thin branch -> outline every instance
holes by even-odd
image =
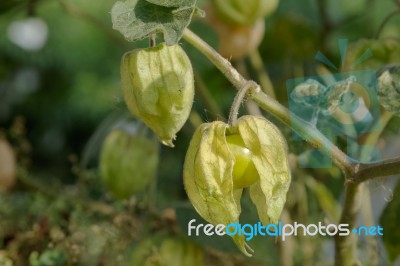
[[[347,185],[345,193],[345,200],[340,222],[344,224],[349,224],[353,229],[358,214],[361,209],[362,193],[360,192],[366,189],[358,181],[353,179],[360,175],[360,169],[362,169],[366,166],[371,164],[354,164],[354,175],[351,177],[347,177]],[[356,246],[357,240],[357,235],[350,235],[348,236],[337,236],[335,239],[335,247],[336,265],[352,265],[357,263],[357,250]],[[392,116],[392,114],[388,112],[384,112],[381,117],[380,121],[375,124],[368,135],[363,146],[362,146],[360,158],[362,162],[368,161],[371,153],[383,130],[389,122]]]
[[[262,116],[262,114],[261,110],[257,104],[251,100],[247,99],[246,100],[244,103],[246,110],[248,114],[258,116]],[[236,61],[234,66],[238,71],[244,78],[249,79],[249,74],[248,69],[245,62],[243,58],[241,59]]]
[[[360,151],[360,157],[361,162],[367,162],[371,161],[371,156],[376,145],[383,131],[393,116],[393,114],[384,110],[379,120],[372,127],[370,131],[364,141]],[[360,191],[363,203],[359,211],[363,213],[363,217],[365,226],[370,227],[374,225],[374,219],[372,211],[371,197],[370,193],[369,186],[362,186],[361,191]],[[378,247],[377,238],[370,236],[366,238],[367,243],[366,247],[366,251],[368,255],[368,261],[373,265],[378,265]],[[355,237],[354,241],[357,241],[358,237]]]
[[[242,87],[238,92],[232,104],[230,113],[228,121],[228,125],[229,124],[233,126],[236,125],[238,117],[240,107],[245,97],[251,88],[252,89],[259,89],[259,85],[256,83],[252,81],[248,81],[245,86]]]
[[[361,194],[360,196],[361,185],[356,183],[349,182],[346,187],[344,203],[340,220],[339,224],[348,224],[351,231],[355,227],[356,221],[361,204]],[[340,236],[338,233],[335,237],[335,266],[350,265],[360,265],[356,256],[356,248],[357,238],[355,234],[350,234],[347,236]]]
[[[399,14],[400,14],[400,8],[390,13],[387,16],[383,21],[379,27],[375,35],[375,39],[378,39],[382,31],[386,25],[391,19]]]
[[[377,177],[382,177],[400,174],[400,157],[395,158],[381,161],[375,163],[371,163],[361,164],[356,165],[356,169],[354,177],[350,181],[357,183],[361,183]]]
[[[204,41],[194,33],[188,29],[185,29],[184,33],[183,38],[208,58],[226,77],[238,90],[243,87],[247,81],[231,64],[228,60],[224,58],[207,43]]]
[[[353,175],[353,169],[351,163],[355,162],[336,146],[311,124],[295,115],[290,113],[288,109],[275,100],[259,90],[259,92],[248,96],[258,104],[261,108],[270,113],[287,125],[292,128],[309,143],[313,146],[325,152],[325,154],[331,155],[335,164],[339,166],[346,175]],[[191,44],[208,58],[226,77],[238,90],[244,87],[248,82],[231,64],[229,61],[224,58],[210,46],[194,33],[187,29],[186,29],[183,36],[185,40]]]
[[[371,192],[369,187],[370,186],[366,185],[362,187],[361,195],[362,199],[360,200],[364,203],[360,207],[360,212],[362,215],[365,227],[369,228],[375,225],[375,219],[373,211],[373,208],[371,200]],[[366,245],[364,249],[368,256],[367,260],[371,266],[379,265],[379,256],[378,239],[374,236],[370,235],[366,237]]]

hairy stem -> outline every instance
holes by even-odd
[[[209,45],[198,36],[194,33],[188,29],[185,29],[183,36],[183,38],[203,54],[217,67],[234,86],[238,89],[242,88],[247,81],[231,64],[228,60],[224,58]]]
[[[258,105],[251,100],[249,100],[247,99],[244,103],[248,114],[258,116],[262,116],[262,113]],[[244,59],[241,59],[236,61],[236,68],[241,75],[247,79],[248,79],[249,76],[247,67],[245,63]]]
[[[275,100],[259,90],[257,93],[254,93],[248,96],[258,104],[261,108],[275,116],[287,125],[292,127],[295,131],[313,146],[319,149],[322,148],[325,153],[332,154],[333,160],[345,173],[351,171],[351,159],[330,141],[323,134],[310,124],[295,115],[290,113],[288,109]],[[194,33],[187,29],[186,29],[183,36],[186,41],[187,41],[207,57],[226,77],[238,90],[246,86],[249,82],[234,68],[232,66],[230,62],[224,58],[210,46]],[[257,84],[254,81],[253,84]]]
[[[238,91],[232,104],[230,113],[228,123],[232,126],[236,125],[238,117],[240,107],[245,97],[249,91],[249,90],[253,88],[257,89],[259,87],[255,82],[249,81]]]
[[[383,21],[379,27],[375,35],[375,39],[378,39],[384,28],[391,19],[396,16],[400,14],[400,6],[398,9],[394,11],[387,15],[387,16]]]

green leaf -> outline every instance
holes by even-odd
[[[166,44],[171,45],[176,44],[182,36],[184,30],[189,24],[194,13],[198,11],[195,5],[197,0],[175,0],[171,1],[161,0],[128,0],[124,2],[119,1],[115,3],[111,11],[113,28],[121,32],[128,41],[134,41],[148,37],[154,33],[163,33]]]
[[[33,266],[60,266],[65,265],[66,261],[67,261],[67,257],[65,253],[56,249],[47,249],[39,256],[37,252],[32,252],[29,258],[30,265]]]
[[[189,6],[193,6],[196,1],[197,0],[146,0],[146,1],[155,5],[167,7],[180,7]]]
[[[389,202],[387,206],[383,212],[379,222],[384,229],[383,241],[386,247],[387,252],[391,260],[394,261],[400,256],[400,241],[399,243],[400,235],[400,229],[398,225],[398,221],[400,220],[400,183],[398,183],[395,190],[393,194],[394,196],[393,200]]]

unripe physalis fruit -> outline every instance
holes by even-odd
[[[103,144],[100,160],[100,173],[105,186],[117,199],[124,199],[128,198],[137,192],[143,190],[156,175],[158,163],[158,153],[159,145],[155,138],[152,139],[137,131],[125,129],[116,129],[107,136]]]
[[[387,69],[379,76],[378,81],[378,95],[380,104],[388,111],[394,113],[398,116],[400,116],[400,65],[396,65]]]
[[[194,80],[192,67],[189,59],[184,51],[179,45],[167,46],[163,43],[155,47],[135,50],[127,53],[123,56],[121,67],[122,85],[124,98],[130,112],[144,122],[164,144],[173,147],[172,141],[176,138],[176,133],[181,129],[188,118],[193,103],[194,93]]]
[[[227,135],[226,139],[229,149],[234,156],[235,162],[233,169],[232,175],[233,179],[233,184],[234,188],[243,188],[248,187],[256,182],[259,178],[259,176],[253,162],[251,160],[253,155],[250,151],[245,145],[242,139],[239,134]]]
[[[251,116],[244,116],[239,118],[234,127],[219,121],[203,124],[195,131],[187,152],[184,165],[184,183],[187,194],[196,211],[208,222],[215,225],[222,224],[226,225],[238,222],[241,209],[240,202],[243,188],[249,187],[251,199],[256,206],[259,217],[263,224],[277,223],[284,206],[291,178],[287,155],[287,145],[285,139],[277,128],[263,117]],[[250,256],[248,248],[243,235],[236,235],[232,238],[243,253]]]
[[[212,3],[218,14],[223,20],[229,23],[237,25],[246,25],[253,24],[256,20],[261,19],[269,15],[276,10],[278,4],[278,0],[245,0],[247,1],[239,0],[212,0]]]
[[[204,266],[204,252],[201,247],[187,240],[180,237],[174,236],[157,235],[147,239],[139,243],[132,256],[132,265],[155,266],[161,265],[166,266]]]
[[[16,178],[16,157],[14,152],[10,144],[5,140],[0,138],[0,191],[5,191],[9,189],[14,185]]]
[[[265,24],[263,19],[260,19],[248,25],[234,25],[228,24],[222,21],[219,17],[215,15],[215,11],[211,8],[206,9],[207,14],[206,19],[216,32],[218,36],[219,44],[218,50],[221,55],[227,58],[233,59],[233,60],[242,58],[258,48],[264,36],[265,28]]]

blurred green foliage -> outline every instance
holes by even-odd
[[[204,223],[187,200],[182,181],[182,166],[187,147],[196,124],[192,118],[178,135],[175,149],[163,147],[160,152],[160,162],[155,194],[145,190],[128,201],[118,202],[104,190],[97,169],[98,157],[105,133],[127,112],[120,93],[120,59],[127,50],[148,46],[147,40],[130,44],[117,32],[112,30],[110,11],[114,1],[52,0],[12,0],[0,2],[0,107],[0,136],[5,136],[12,144],[17,154],[19,167],[16,186],[12,190],[0,193],[0,265],[132,265],[131,255],[137,244],[158,232],[163,232],[197,243],[205,252],[205,265],[281,265],[282,245],[269,238],[257,237],[249,243],[256,249],[255,258],[248,259],[239,254],[229,237],[193,237],[186,239],[187,222],[195,218],[198,223]],[[373,38],[385,17],[395,9],[394,1],[360,0],[354,1],[338,0],[286,0],[280,2],[278,9],[271,17],[266,18],[266,32],[259,50],[270,74],[279,101],[285,104],[287,100],[285,85],[287,79],[299,76],[319,74],[321,67],[313,57],[320,49],[335,63],[340,61],[337,38],[348,38],[352,43],[362,38]],[[325,169],[294,169],[293,179],[283,217],[284,222],[296,221],[303,224],[335,219],[342,198],[343,181],[337,168]],[[200,53],[183,41],[179,41],[191,59],[195,70],[203,80],[225,117],[217,117],[222,121],[227,117],[234,94],[232,86]],[[285,244],[290,250],[295,265],[329,265],[333,263],[333,239],[299,236]],[[16,43],[14,35],[25,35],[22,27],[28,18],[38,18],[44,23],[47,34],[43,47],[33,50],[25,49]],[[214,47],[218,47],[218,36],[202,19],[196,18],[189,27]],[[310,147],[291,139],[291,131],[266,113],[265,115],[278,125],[287,137],[294,165],[298,154]],[[242,201],[243,222],[257,223],[256,212],[246,193]],[[390,20],[381,33],[381,37],[400,38],[400,16]],[[214,116],[197,92],[194,107],[202,121],[210,121]],[[399,118],[394,118],[383,136],[392,140],[381,146],[389,149],[391,144],[398,142]],[[247,58],[232,64],[245,68],[249,78],[259,79]],[[383,222],[390,228],[398,222],[393,217],[395,210],[386,210]],[[383,265],[389,264],[383,244],[379,241],[379,262]],[[378,224],[380,211],[386,206],[384,202],[374,208],[374,223]],[[394,183],[372,184],[375,189],[386,191],[381,186],[392,188]],[[392,259],[399,255],[397,246],[392,243],[390,253]],[[360,244],[362,256],[367,254],[366,244]],[[393,243],[400,241],[394,233],[388,240]],[[27,44],[33,45],[34,37],[28,35]],[[209,2],[205,0],[198,3],[201,8]],[[338,144],[343,146],[344,140],[339,138]],[[369,257],[363,256],[362,262],[366,262]],[[395,202],[389,208],[396,208]],[[86,156],[84,164],[80,162]]]

